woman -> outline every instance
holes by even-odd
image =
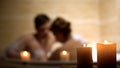
[[[71,35],[71,26],[70,22],[67,21],[62,18],[61,19],[60,17],[56,19],[53,23],[51,27],[51,29],[57,40],[58,41],[62,43],[62,47],[61,47],[55,51],[49,59],[50,60],[59,60],[60,59],[59,54],[61,51],[65,50],[69,52],[70,52],[70,59],[71,61],[75,61],[77,57],[76,52],[76,48],[82,46],[84,44],[81,38],[81,41],[74,40]]]

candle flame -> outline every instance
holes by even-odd
[[[87,47],[87,44],[83,44],[83,47]]]
[[[65,51],[62,51],[62,54],[65,55],[67,54],[67,51],[63,50]]]
[[[25,51],[23,51],[23,55],[26,56],[30,55],[29,54],[29,52]]]
[[[20,54],[21,59],[24,60],[30,60],[31,57],[31,53],[27,51],[21,51]]]
[[[108,41],[106,40],[104,40],[104,44],[108,44]]]

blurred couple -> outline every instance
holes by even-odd
[[[34,22],[36,32],[32,34],[25,35],[18,39],[18,40],[8,47],[7,47],[5,51],[4,58],[13,59],[20,59],[20,52],[24,50],[27,51],[29,51],[31,54],[31,59],[34,60],[39,60],[43,61],[50,60],[54,61],[55,60],[60,60],[59,53],[63,50],[69,51],[70,53],[70,60],[72,61],[76,61],[76,56],[77,58],[76,52],[76,48],[81,46],[87,42],[84,42],[84,39],[80,39],[79,41],[74,39],[73,38],[71,34],[71,23],[64,19],[60,17],[56,18],[51,24],[50,22],[50,18],[45,14],[40,14],[35,17]]]

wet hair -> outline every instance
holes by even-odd
[[[38,27],[39,27],[49,22],[47,21],[50,21],[50,18],[45,14],[38,14],[35,18],[34,22],[35,24],[35,28],[38,29]]]
[[[51,31],[53,31],[53,33],[58,32],[62,33],[64,36],[69,36],[71,33],[71,29],[70,24],[71,26],[70,22],[69,22],[64,19],[60,17],[56,18],[53,22],[53,23],[51,27]]]

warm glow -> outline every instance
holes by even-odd
[[[60,53],[60,57],[61,61],[69,61],[70,57],[70,53],[65,50],[64,50]]]
[[[108,44],[108,41],[106,40],[104,40],[104,44]]]
[[[65,51],[62,51],[62,54],[65,55],[67,54],[67,51],[63,50]]]
[[[20,54],[21,59],[24,60],[29,60],[31,56],[30,52],[26,51],[21,51]]]
[[[96,43],[92,43],[91,46],[92,44],[92,57],[94,62],[97,62],[97,52]]]
[[[83,44],[83,47],[87,47],[87,44]]]
[[[91,43],[89,44],[85,44],[82,46],[87,47],[91,47],[92,49],[92,56],[93,62],[97,62],[97,52],[96,43]]]
[[[106,40],[104,40],[104,44],[111,44],[113,43]]]
[[[87,44],[87,47],[91,47],[92,49],[92,56],[93,62],[97,62],[97,52],[96,43],[90,43],[92,44]]]
[[[24,51],[23,54],[24,56],[28,56],[29,55],[27,51]]]

